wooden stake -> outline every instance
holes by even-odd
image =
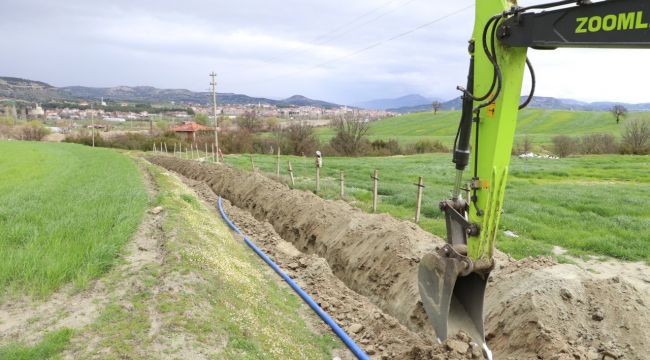
[[[214,143],[211,144],[212,150],[212,152],[213,162],[217,163],[215,162],[217,162],[216,159],[216,155],[215,150]]]
[[[341,169],[340,174],[340,180],[339,178],[340,186],[340,198],[344,198],[345,194],[344,185],[344,173]]]
[[[280,148],[279,145],[277,150],[276,167],[276,176],[279,177],[280,175]]]
[[[176,155],[176,149],[177,145],[178,144],[174,143],[173,154],[175,158]]]
[[[168,153],[168,149],[165,141],[164,145],[165,153]]]
[[[250,156],[251,168],[253,172],[255,171],[255,167],[254,163],[253,156],[251,153]]]
[[[419,223],[420,218],[421,206],[423,188],[425,187],[423,182],[423,178],[424,177],[420,176],[417,184],[415,184],[417,187],[416,207],[415,222],[415,223]]]
[[[373,196],[372,209],[373,213],[375,213],[377,209],[378,195],[378,184],[379,180],[378,175],[378,170],[375,169],[373,175],[372,174],[371,178],[373,181]]]
[[[208,151],[207,142],[203,145],[205,145],[205,161],[208,161]]]
[[[290,161],[288,161],[288,171],[290,176],[292,188],[293,186],[294,188],[295,184],[293,172],[292,165]]]
[[[154,141],[153,144],[153,152],[156,152],[156,146]]]

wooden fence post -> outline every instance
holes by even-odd
[[[340,174],[340,180],[339,178],[340,186],[340,198],[344,198],[345,194],[344,177],[344,173],[341,169]]]
[[[154,141],[153,144],[153,152],[156,152],[156,146]]]
[[[280,148],[279,145],[277,150],[276,167],[276,176],[279,177],[280,177]]]
[[[208,142],[204,143],[205,147],[205,160],[207,163],[208,159],[208,150],[207,143]]]
[[[211,144],[213,162],[215,163],[217,162],[216,160],[216,156],[214,143]]]
[[[295,184],[293,172],[292,165],[290,161],[288,161],[288,171],[290,176],[292,188],[293,186],[294,188]]]
[[[165,141],[164,145],[165,153],[167,154],[168,153],[168,149]]]
[[[250,154],[250,156],[251,168],[253,172],[255,171],[255,167],[253,158],[253,154]]]
[[[186,144],[185,151],[185,159],[189,159],[188,154],[188,148]]]
[[[417,184],[415,184],[417,187],[416,207],[415,222],[415,223],[419,223],[420,218],[421,206],[423,188],[425,187],[423,182],[423,178],[424,177],[420,176]]]
[[[316,166],[316,193],[319,193],[320,191],[320,167]]]
[[[373,194],[372,209],[373,213],[375,213],[377,209],[378,195],[378,184],[379,180],[378,175],[378,170],[375,169],[373,175],[372,174],[371,178],[373,181]]]

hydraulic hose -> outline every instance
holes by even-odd
[[[218,208],[222,217],[233,231],[242,236],[246,244],[261,258],[279,275],[286,281],[289,285],[320,317],[335,333],[344,343],[353,354],[359,359],[366,360],[370,359],[366,353],[355,343],[343,329],[339,327],[333,319],[324,311],[320,308],[318,304],[287,275],[261,250],[252,243],[228,217],[223,209],[221,196],[218,197]]]

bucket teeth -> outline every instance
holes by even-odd
[[[475,271],[463,276],[467,269],[467,264],[462,257],[448,257],[442,252],[437,254],[426,254],[420,262],[418,273],[418,286],[423,306],[439,341],[445,340],[449,334],[453,335],[462,330],[470,336],[476,343],[486,349],[483,322],[483,307],[484,297],[489,271]]]

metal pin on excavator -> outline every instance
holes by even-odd
[[[518,111],[533,98],[535,80],[532,66],[526,56],[527,48],[550,49],[561,47],[605,48],[650,48],[650,0],[612,0],[593,3],[589,1],[564,1],[521,7],[515,1],[497,0],[477,0],[474,33],[469,45],[470,62],[466,88],[458,87],[462,92],[462,114],[454,146],[453,162],[457,170],[451,199],[440,202],[440,209],[446,214],[447,244],[422,258],[418,270],[418,284],[422,303],[440,342],[462,329],[483,347],[486,357],[492,358],[486,343],[483,321],[483,301],[488,278],[495,264],[493,259]],[[524,104],[519,104],[525,64],[529,67],[533,83],[529,97]],[[469,185],[463,186],[463,174],[473,153],[473,174]]]

